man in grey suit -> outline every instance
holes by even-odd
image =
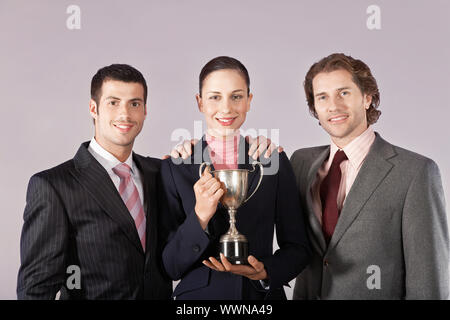
[[[33,175],[29,182],[21,241],[21,265],[18,276],[17,295],[19,299],[54,299],[59,290],[61,299],[171,299],[172,283],[163,270],[158,230],[158,184],[157,179],[160,167],[160,160],[141,156],[132,151],[135,138],[141,132],[147,113],[147,87],[145,79],[139,71],[128,65],[114,64],[100,69],[92,78],[91,87],[90,113],[94,120],[95,136],[80,146],[74,158],[55,167]]]
[[[333,54],[312,65],[305,78],[304,87],[310,111],[330,136],[331,145],[300,149],[293,153],[291,160],[296,176],[302,203],[307,213],[308,232],[313,250],[312,262],[296,279],[293,299],[447,299],[449,294],[449,247],[444,195],[439,170],[434,161],[418,154],[390,144],[371,128],[381,113],[378,109],[379,95],[377,84],[368,66],[361,61],[342,54]]]

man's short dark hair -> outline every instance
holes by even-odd
[[[93,77],[91,83],[91,97],[98,105],[101,94],[101,90],[102,86],[105,81],[112,80],[121,81],[129,83],[139,83],[143,85],[144,91],[144,101],[146,104],[147,98],[147,86],[146,81],[141,72],[129,65],[125,64],[113,64],[102,68],[97,71],[97,72]]]

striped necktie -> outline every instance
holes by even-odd
[[[131,177],[131,168],[127,164],[121,163],[112,169],[113,171],[120,179],[119,193],[134,220],[135,224],[142,246],[145,252],[146,242],[145,244],[146,234],[146,220],[145,215],[142,204],[140,198],[138,190]]]

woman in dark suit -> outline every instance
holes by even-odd
[[[252,169],[248,154],[249,147],[239,130],[246,118],[252,98],[249,87],[250,82],[247,70],[238,60],[228,57],[217,57],[204,65],[199,78],[199,92],[196,97],[199,109],[205,116],[207,130],[201,141],[196,144],[192,156],[180,163],[176,164],[177,159],[167,159],[162,162],[161,175],[163,205],[161,213],[165,246],[162,254],[164,266],[169,276],[175,280],[181,279],[173,294],[178,299],[286,299],[283,286],[298,275],[309,262],[310,250],[305,230],[303,213],[301,209],[294,175],[289,161],[285,153],[275,153],[263,164],[265,173],[258,189],[252,198],[238,209],[236,227],[248,239],[249,247],[248,265],[234,265],[219,253],[219,239],[229,228],[229,217],[227,211],[219,202],[224,192],[219,181],[211,175],[208,167],[199,179],[199,166],[205,161],[211,163],[211,170],[228,169]],[[260,171],[256,170],[248,174],[248,194],[252,193],[258,183]],[[274,225],[279,249],[273,252]]]

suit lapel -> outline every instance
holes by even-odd
[[[328,250],[333,249],[353,222],[358,216],[361,210],[370,197],[389,173],[393,166],[393,164],[386,160],[396,155],[392,146],[385,141],[376,133],[376,138],[347,196],[330,243]]]
[[[131,242],[141,250],[142,250],[138,234],[136,230],[135,223],[107,172],[88,151],[89,142],[85,142],[80,147],[74,158],[75,169],[72,173],[79,182],[93,197],[104,211],[119,225]]]
[[[314,210],[313,201],[311,191],[313,184],[316,180],[318,171],[321,166],[328,157],[330,152],[330,147],[328,146],[319,153],[312,164],[308,173],[307,180],[307,187],[305,191],[307,208],[308,219],[313,233],[318,243],[323,255],[325,252],[327,247],[323,233],[321,223],[318,218]]]
[[[190,169],[193,177],[196,177],[195,182],[200,178],[199,173],[200,165],[204,162],[208,163],[212,172],[214,170],[214,166],[211,161],[207,147],[207,143],[204,135],[201,140],[194,145],[193,149],[193,153],[190,157],[185,160],[181,160],[180,163],[191,164]]]
[[[239,149],[238,158],[238,169],[244,169],[249,170],[248,177],[248,182],[247,197],[249,197],[256,187],[256,184],[259,179],[255,179],[255,177],[260,175],[259,171],[251,165],[254,161],[250,156],[249,158],[248,152],[250,147],[246,140],[240,135]]]
[[[157,218],[157,199],[156,192],[157,194],[156,185],[156,172],[152,173],[146,164],[143,158],[133,152],[133,158],[142,175],[143,179],[143,187],[144,203],[146,207],[146,263],[150,257],[150,252],[152,248],[156,248],[152,244],[156,243],[157,239],[157,230],[156,228],[158,223]]]

